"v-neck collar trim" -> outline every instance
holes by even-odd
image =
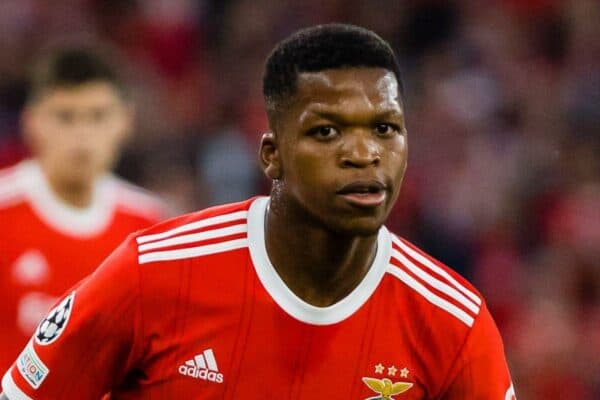
[[[75,208],[65,203],[56,196],[50,187],[38,163],[30,160],[21,163],[18,168],[19,180],[30,203],[36,214],[50,226],[66,235],[76,237],[90,237],[102,232],[111,221],[115,206],[114,182],[108,174],[99,178],[94,185],[94,190],[91,203],[87,208]]]
[[[337,323],[353,315],[370,297],[378,286],[385,273],[389,261],[391,250],[391,238],[387,229],[383,226],[379,229],[377,253],[371,267],[363,279],[352,292],[335,304],[325,307],[319,307],[311,305],[300,298],[289,289],[272,265],[266,250],[265,235],[265,217],[268,204],[270,200],[267,196],[256,199],[250,206],[248,217],[248,236],[250,256],[259,279],[266,290],[273,299],[287,314],[305,323],[316,325],[328,325]]]

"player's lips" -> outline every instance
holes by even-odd
[[[346,185],[336,192],[341,196],[350,204],[361,207],[375,207],[381,205],[385,201],[387,193],[386,192],[386,186],[381,182],[373,180],[367,181],[356,181]]]

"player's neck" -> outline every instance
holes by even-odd
[[[67,182],[57,179],[53,179],[48,175],[47,180],[50,188],[57,198],[69,206],[77,208],[86,208],[91,205],[93,198],[93,194],[94,182]]]
[[[377,235],[367,236],[344,236],[326,229],[318,224],[307,223],[306,218],[292,212],[279,212],[272,207],[267,213],[265,224],[265,236],[267,252],[274,267],[289,289],[306,302],[315,306],[324,307],[334,304],[348,295],[362,280],[370,268],[377,250]]]

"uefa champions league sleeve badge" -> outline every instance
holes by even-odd
[[[47,315],[41,322],[35,332],[35,339],[36,343],[43,346],[51,344],[53,342],[59,337],[66,327],[73,307],[75,292],[73,292],[65,298],[54,308]]]

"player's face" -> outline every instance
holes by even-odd
[[[132,126],[132,113],[129,106],[119,94],[116,88],[109,83],[98,81],[71,87],[62,87],[51,89],[25,110],[24,117],[24,130],[33,152],[50,178],[69,184],[74,184],[90,181],[110,168],[117,157],[119,148]]]
[[[284,200],[304,211],[315,220],[332,230],[340,233],[366,235],[374,234],[385,221],[398,195],[406,166],[407,154],[407,140],[402,107],[395,75],[387,70],[376,68],[351,68],[299,74],[296,93],[290,106],[282,113],[274,139],[274,157],[265,157],[273,163],[265,163],[267,174],[277,178],[278,194]]]

